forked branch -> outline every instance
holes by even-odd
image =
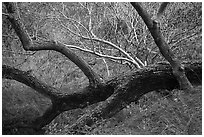
[[[52,40],[48,41],[32,41],[28,34],[23,26],[21,19],[15,14],[17,14],[15,5],[12,3],[4,3],[7,9],[8,14],[7,19],[11,22],[12,26],[20,40],[22,44],[24,49],[27,51],[31,51],[48,50],[53,50],[59,52],[64,55],[68,58],[74,63],[82,70],[89,80],[91,86],[96,86],[103,83],[103,81],[93,70],[82,58],[78,56],[64,45],[57,41]]]
[[[171,65],[173,69],[173,72],[180,84],[180,88],[183,89],[185,89],[186,91],[190,91],[194,88],[193,87],[185,75],[184,67],[182,66],[180,62],[175,56],[171,50],[163,37],[159,27],[158,28],[158,23],[150,18],[150,16],[147,12],[147,11],[143,9],[139,3],[133,2],[132,5],[136,10],[143,20],[144,22],[147,26],[153,38],[161,53],[164,57]]]

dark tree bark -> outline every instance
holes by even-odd
[[[32,41],[31,39],[25,30],[20,18],[18,17],[14,3],[4,2],[5,5],[8,13],[7,18],[11,23],[12,26],[20,40],[23,46],[24,50],[29,51],[51,50],[53,50],[59,52],[64,55],[68,58],[80,68],[87,77],[89,80],[91,86],[95,87],[101,84],[103,84],[103,81],[93,70],[82,58],[78,56],[64,45],[63,44],[53,40],[45,41]]]
[[[169,3],[170,2],[162,2],[162,3],[159,8],[157,14],[157,18],[161,18],[160,17],[164,12],[166,8]]]
[[[82,118],[69,128],[70,131],[82,127],[80,126],[88,125],[90,126],[100,119],[110,117],[118,112],[127,105],[134,101],[138,100],[141,96],[149,92],[160,89],[166,89],[171,90],[179,87],[179,83],[173,74],[171,66],[167,64],[163,65],[159,64],[160,65],[155,65],[133,72],[129,74],[118,76],[106,82],[103,86],[95,88],[89,86],[83,89],[79,92],[71,94],[57,94],[48,92],[49,88],[45,88],[44,91],[39,89],[40,86],[37,88],[32,85],[36,85],[35,83],[41,83],[37,85],[39,85],[44,85],[41,87],[46,87],[46,85],[38,80],[32,75],[17,69],[3,65],[2,73],[4,78],[16,80],[25,84],[31,87],[40,93],[46,96],[50,97],[50,93],[54,99],[53,104],[44,114],[44,115],[38,118],[32,123],[27,127],[32,127],[37,129],[41,129],[44,126],[52,121],[56,116],[65,111],[78,108],[85,108],[88,104],[90,105],[99,102],[101,102],[93,111],[88,114],[85,114]],[[185,64],[185,72],[191,83],[196,84],[201,84],[202,76],[202,65],[201,61],[197,62],[189,62]],[[34,79],[39,82],[33,82],[33,80],[27,80],[29,79]]]
[[[132,1],[132,5],[136,10],[143,20],[144,22],[147,26],[153,38],[161,53],[164,57],[171,65],[173,69],[173,73],[176,77],[179,82],[180,86],[180,88],[185,90],[189,92],[193,91],[193,87],[185,75],[184,67],[181,64],[181,63],[176,57],[171,50],[163,37],[157,22],[151,19],[150,15],[143,9],[139,3],[133,2]]]
[[[19,125],[17,126],[22,127],[29,127],[38,130],[48,124],[57,116],[62,112],[78,108],[84,108],[89,105],[94,104],[100,102],[98,106],[94,109],[90,113],[86,114],[81,118],[74,124],[67,129],[70,130],[75,130],[86,125],[90,126],[102,118],[106,118],[112,116],[118,112],[128,104],[139,99],[143,95],[149,92],[160,89],[167,89],[171,90],[179,87],[180,80],[175,73],[174,66],[172,71],[170,64],[156,65],[150,66],[128,74],[118,76],[108,81],[104,82],[93,70],[88,64],[73,52],[65,46],[58,42],[53,40],[45,41],[32,41],[29,36],[26,32],[24,28],[20,18],[16,15],[16,9],[13,3],[4,3],[6,6],[8,12],[7,19],[11,22],[12,26],[20,40],[22,44],[24,49],[28,51],[53,50],[58,52],[64,55],[68,58],[74,63],[82,70],[89,80],[89,86],[76,92],[69,94],[64,94],[60,93],[60,89],[57,89],[51,86],[36,78],[32,73],[23,71],[9,66],[3,65],[2,68],[2,74],[3,78],[15,80],[20,82],[32,88],[41,94],[51,99],[52,103],[51,105],[42,116],[39,117],[27,124]],[[183,65],[185,69],[182,69],[186,74],[189,79],[191,83],[201,83],[202,74],[202,65],[201,61],[197,62],[189,62]],[[160,37],[160,33],[155,36],[157,42],[156,43],[161,45],[165,43]],[[157,33],[159,30],[153,27],[150,33]],[[143,18],[148,22],[149,20],[151,25],[155,24],[148,18]],[[168,53],[164,53],[165,55]]]

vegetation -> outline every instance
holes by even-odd
[[[202,39],[202,3],[169,3],[161,15],[156,13],[162,3],[2,3],[2,62],[2,74],[3,80],[2,85],[2,106],[3,134],[180,134],[202,134],[202,75],[201,49]]]

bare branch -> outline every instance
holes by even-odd
[[[63,12],[61,12],[61,11],[54,8],[52,5],[50,5],[53,8],[53,10],[59,12],[64,18],[68,20],[71,20],[72,22],[75,22],[81,26],[85,29],[89,37],[92,38],[92,32],[89,31],[85,26],[76,20],[75,20],[66,16]],[[68,28],[66,27],[69,30],[69,32],[71,32],[72,34],[77,34],[75,33]],[[94,42],[92,41],[92,39],[90,39],[92,43],[92,46],[94,47]],[[59,18],[57,18],[59,20]],[[75,25],[75,27],[77,26]],[[78,30],[80,30],[78,29]],[[77,27],[78,28],[78,27]],[[81,35],[81,34],[80,34]],[[94,49],[94,48],[93,48]]]
[[[93,40],[99,42],[101,42],[110,46],[122,52],[127,58],[131,60],[131,63],[135,65],[137,68],[141,68],[140,65],[144,66],[144,65],[140,60],[136,58],[139,63],[139,64],[126,52],[122,49],[111,42],[101,39],[97,38],[96,37],[91,39],[88,37],[82,36],[70,30],[70,29],[63,25],[63,27],[65,27],[68,31],[77,36],[87,40]]]
[[[141,60],[136,57],[135,59],[133,58],[126,52],[121,48],[117,46],[111,42],[101,39],[97,38],[96,35],[94,35],[92,31],[87,30],[86,27],[85,27],[79,22],[73,19],[69,18],[60,11],[55,9],[55,8],[51,6],[54,10],[59,12],[60,13],[68,20],[74,21],[75,22],[81,26],[88,32],[89,36],[90,37],[83,36],[80,34],[78,34],[74,32],[63,23],[65,22],[60,21],[59,18],[56,18],[57,20],[61,22],[61,26],[62,26],[66,29],[71,33],[76,36],[80,37],[86,40],[90,40],[92,43],[94,48],[93,40],[94,41],[101,42],[110,46],[118,50],[124,54],[128,59],[133,60],[130,62],[138,68],[141,68],[142,65],[142,67],[145,66],[142,62]],[[90,15],[90,10],[86,8],[88,11]],[[92,39],[91,35],[94,36]],[[95,51],[94,49],[93,47],[93,51]]]
[[[74,35],[75,35],[82,38],[86,40],[92,40],[106,44],[122,52],[128,59],[132,60],[131,63],[133,64],[138,68],[142,68],[140,67],[145,65],[137,58],[136,57],[136,62],[134,58],[133,58],[126,52],[121,48],[112,43],[112,42],[101,39],[96,37],[92,38],[91,38],[84,36],[78,34],[74,32],[64,25],[62,21],[61,24],[61,25],[71,33]]]
[[[53,40],[47,41],[35,41],[33,42],[25,30],[22,23],[20,18],[15,14],[16,10],[16,9],[13,3],[5,3],[7,10],[10,15],[9,17],[8,15],[8,19],[11,23],[18,37],[19,37],[24,49],[28,51],[50,50],[53,50],[61,53],[71,60],[74,63],[82,70],[89,80],[89,81],[92,86],[96,86],[103,83],[102,80],[92,69],[83,59],[70,50],[65,46],[59,42]]]
[[[109,68],[107,63],[105,59],[106,58],[102,58],[102,59],[105,64],[105,66],[107,71],[107,75],[109,78],[110,75]],[[100,47],[99,52],[101,55],[102,53],[101,48]]]
[[[53,100],[59,95],[58,93],[59,91],[53,87],[52,87],[41,81],[31,74],[31,72],[22,71],[9,66],[3,65],[2,68],[2,75],[3,73],[2,77],[5,78],[9,79],[13,79],[19,82],[23,83],[28,86],[32,88],[43,95]]]
[[[184,71],[184,67],[181,64],[181,63],[175,56],[164,39],[164,38],[161,32],[159,27],[158,26],[157,22],[151,19],[149,13],[148,15],[147,11],[142,8],[139,3],[131,3],[133,7],[137,10],[138,14],[140,15],[147,26],[156,44],[160,51],[160,52],[164,57],[171,65],[173,69],[173,72],[176,77],[178,80],[180,84],[181,89],[183,89],[189,92],[192,91],[193,87],[185,75]]]
[[[133,64],[132,60],[125,58],[121,57],[117,57],[106,55],[104,55],[100,53],[95,52],[91,50],[81,48],[77,46],[72,45],[68,45],[64,44],[66,47],[71,48],[77,49],[82,51],[90,53],[100,57],[111,59],[116,60],[124,60],[129,62]]]

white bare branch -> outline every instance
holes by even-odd
[[[64,45],[68,48],[70,48],[77,49],[82,51],[87,52],[100,57],[105,58],[116,60],[122,60],[132,63],[130,64],[134,64],[135,63],[131,60],[123,57],[118,57],[107,55],[101,54],[97,52],[87,49],[84,49],[78,46],[72,45],[62,44]]]
[[[90,40],[92,43],[94,48],[94,46],[93,41],[100,42],[108,45],[118,50],[126,56],[128,60],[132,60],[128,62],[130,62],[136,66],[137,68],[141,68],[142,65],[142,67],[145,66],[143,62],[142,64],[142,61],[136,57],[135,59],[131,57],[128,53],[121,48],[109,41],[102,39],[98,38],[95,34],[93,38],[92,36],[93,36],[91,32],[87,29],[86,30],[86,26],[85,28],[84,25],[77,21],[71,18],[68,18],[65,14],[60,11],[56,10],[55,8],[51,6],[53,9],[53,10],[57,11],[64,16],[67,20],[71,20],[71,21],[75,22],[81,26],[88,32],[89,36],[89,37],[84,36],[80,34],[74,32],[63,23],[65,22],[62,22],[59,18],[55,18],[60,22],[61,22],[61,26],[65,28],[67,30],[74,35],[82,38],[86,40]],[[93,53],[95,53],[94,49],[93,48]]]

